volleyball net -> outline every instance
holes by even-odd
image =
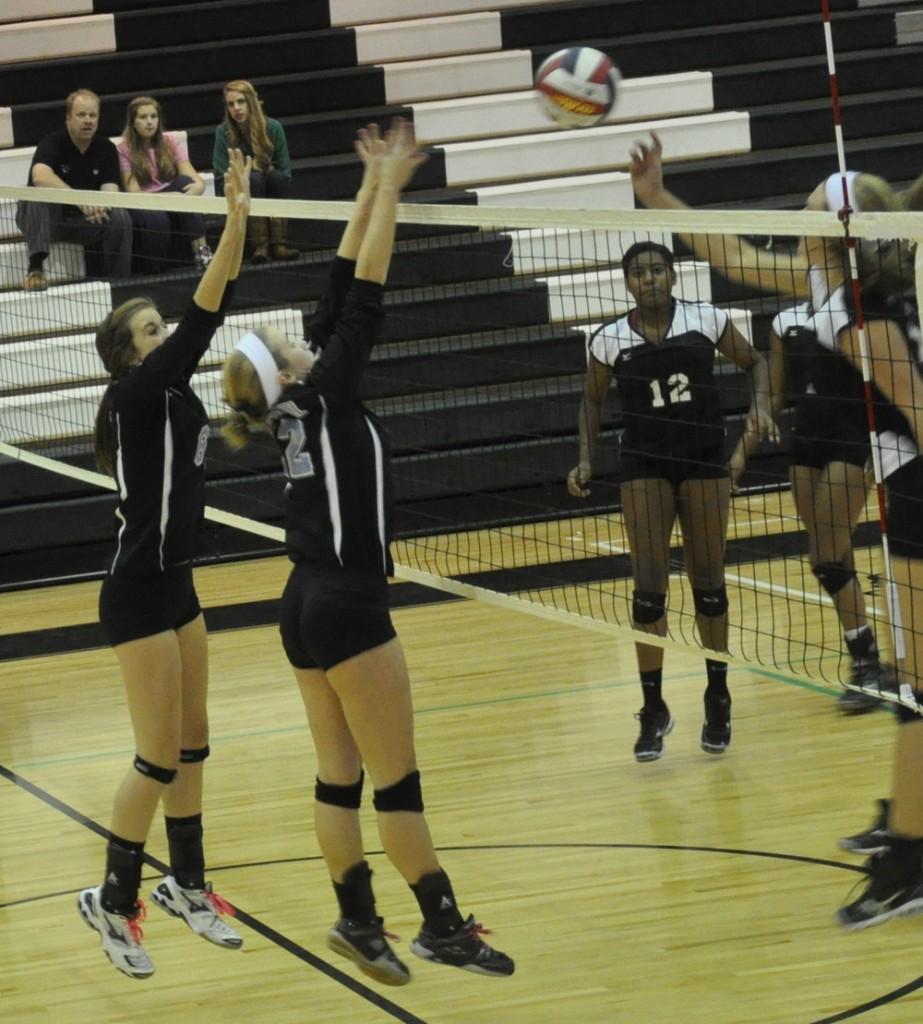
[[[680,501],[675,508],[690,537],[674,526],[665,541],[669,586],[666,636],[652,636],[633,627],[632,545],[656,550],[667,510],[635,505],[631,539],[623,508],[625,468],[619,452],[623,395],[633,382],[628,367],[604,404],[587,497],[568,494],[566,475],[578,462],[579,413],[587,379],[587,343],[635,304],[621,267],[622,254],[637,241],[654,241],[676,252],[674,298],[701,310],[712,307],[768,359],[773,320],[795,300],[754,287],[746,253],[778,254],[780,267],[803,238],[843,240],[844,224],[833,213],[535,209],[413,205],[400,207],[398,237],[387,288],[385,328],[365,373],[363,400],[384,422],[393,443],[396,575],[454,594],[483,599],[663,646],[702,651],[702,622],[688,575],[697,562],[700,585],[723,547],[728,605],[728,658],[831,683],[848,675],[843,621],[811,569],[811,542],[790,488],[793,406],[812,390],[790,368],[775,400],[781,440],[754,446],[729,507],[726,544],[720,527],[721,471],[744,429],[757,377],[718,352],[713,396],[723,415],[727,436],[694,507]],[[132,296],[147,295],[171,324],[178,321],[198,279],[191,241],[168,222],[145,230],[170,232],[129,278],[107,278],[105,254],[75,243],[54,245],[45,266],[47,290],[23,290],[27,256],[15,225],[16,201],[79,202],[157,211],[202,213],[212,246],[220,233],[223,199],[0,189],[0,284],[0,455],[7,468],[24,462],[72,480],[68,496],[84,500],[82,526],[62,516],[58,541],[66,547],[68,530],[112,531],[111,482],[94,471],[92,431],[106,376],[94,346],[95,327],[111,309]],[[276,445],[268,436],[238,455],[225,448],[217,430],[225,414],[220,365],[242,332],[272,322],[297,339],[321,294],[350,203],[253,202],[253,216],[283,220],[287,244],[300,252],[298,260],[244,264],[232,309],[192,381],[215,427],[208,451],[208,516],[229,530],[250,532],[279,549],[283,484]],[[858,497],[852,557],[865,612],[886,657],[893,657],[888,564],[882,554],[879,507],[874,483]],[[895,257],[906,276],[897,292],[913,301],[915,240],[923,237],[923,214],[853,214],[848,226],[866,261]],[[53,511],[55,491],[40,496],[19,495],[0,510],[24,546],[33,510]],[[694,438],[702,423],[682,420],[685,381],[663,380],[651,403],[672,403],[679,434]],[[831,488],[815,496],[814,517],[821,525],[844,506]],[[818,434],[818,447],[837,433],[828,422]]]

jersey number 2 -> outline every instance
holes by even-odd
[[[652,393],[652,408],[662,408],[668,403],[672,405],[678,403],[691,401],[692,397],[689,387],[689,379],[684,373],[674,373],[666,380],[667,392],[666,398],[662,391],[659,380],[653,378],[650,382]]]
[[[294,480],[314,476],[313,462],[309,453],[304,450],[306,439],[305,427],[301,419],[286,416],[281,419],[277,428],[277,436],[280,441],[287,441],[283,456],[287,478]]]

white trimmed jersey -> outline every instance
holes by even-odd
[[[394,574],[390,552],[392,504],[389,438],[381,422],[359,401],[358,387],[370,353],[379,336],[382,320],[382,286],[364,280],[352,281],[355,264],[337,257],[332,264],[329,293],[318,309],[320,322],[309,340],[321,350],[304,383],[286,388],[268,418],[278,444],[286,477],[286,548],[294,562],[311,562]]]
[[[203,517],[205,476],[204,463],[209,431],[205,409],[188,382],[223,318],[223,311],[211,314],[191,302],[174,332],[139,364],[108,386],[110,420],[116,445],[113,463],[118,492],[116,512],[117,547],[109,573],[139,577],[155,575],[192,560]]]
[[[663,342],[652,343],[636,331],[637,313],[636,309],[603,326],[589,340],[590,357],[611,368],[617,385],[624,425],[621,442],[623,450],[659,457],[692,458],[723,443],[724,428],[717,385],[714,375],[715,350],[729,323],[728,313],[711,305],[674,300],[671,324]]]

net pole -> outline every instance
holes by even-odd
[[[900,627],[900,614],[894,586],[889,542],[887,508],[882,471],[880,443],[874,408],[871,365],[856,251],[857,241],[850,232],[850,217],[853,211],[849,201],[849,195],[839,87],[832,34],[830,0],[821,0],[835,142],[844,206],[836,213],[842,223],[848,257],[847,268],[847,284],[851,288],[856,312],[856,322],[865,405],[872,458],[882,552],[886,583],[885,587],[895,658],[902,659],[905,655],[903,631]]]

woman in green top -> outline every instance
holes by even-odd
[[[247,80],[233,80],[224,85],[224,120],[216,129],[213,162],[216,194],[223,194],[223,179],[229,165],[229,150],[238,149],[253,160],[250,182],[251,196],[255,198],[287,199],[291,196],[292,174],[287,141],[282,124],[264,115],[261,102],[253,85]],[[272,257],[278,260],[297,259],[298,252],[286,245],[287,223],[286,218],[249,218],[248,233],[251,244],[251,260],[259,264],[270,259],[270,239]]]

